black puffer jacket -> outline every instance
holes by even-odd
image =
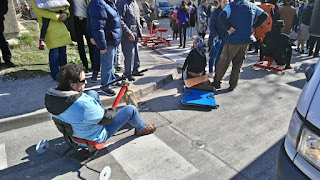
[[[0,13],[0,20],[4,20],[4,16],[8,11],[8,0],[1,0]]]
[[[191,50],[186,59],[182,69],[187,69],[187,71],[188,71],[196,73],[203,73],[205,72],[206,62],[205,50],[202,48],[195,48]]]

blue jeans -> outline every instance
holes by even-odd
[[[116,62],[117,54],[117,46],[113,46],[109,45],[107,47],[107,52],[104,54],[100,53],[101,63],[101,85],[104,85],[109,83],[115,79],[114,70],[114,63]],[[107,87],[108,88],[111,86]]]
[[[107,128],[108,134],[107,139],[111,137],[114,134],[127,122],[138,131],[142,131],[146,126],[143,120],[142,120],[136,107],[131,105],[127,105],[129,106],[126,106],[117,112],[116,116],[112,122],[112,123],[109,124],[105,126]],[[100,99],[99,95],[96,91],[92,90],[91,90],[87,92],[86,93],[93,98],[103,107],[101,102]]]
[[[138,54],[138,48],[137,41],[122,41],[121,43],[122,49],[125,59],[124,61],[125,69],[124,75],[127,76],[137,72],[140,66],[140,62]]]
[[[50,48],[49,55],[49,62],[51,73],[52,78],[55,80],[56,80],[58,72],[59,72],[59,67],[63,66],[63,65],[67,64],[67,57],[66,50],[66,46],[65,46],[57,48],[51,49]]]
[[[219,61],[218,56],[220,49],[221,43],[222,45],[222,40],[218,40],[217,43],[214,39],[213,41],[209,55],[209,72],[212,73],[213,71],[213,65],[214,63],[215,67],[218,62]]]

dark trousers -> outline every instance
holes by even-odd
[[[7,64],[10,64],[11,62],[11,56],[12,58],[10,47],[8,42],[7,41],[4,31],[4,27],[3,20],[0,20],[0,29],[1,33],[0,38],[0,46],[4,62]],[[1,57],[0,59],[1,61]]]
[[[40,32],[40,40],[44,40],[47,30],[49,26],[50,20],[49,18],[44,18],[43,16],[42,21],[42,26]],[[66,26],[69,31],[67,21],[63,21],[63,22]]]
[[[284,61],[282,59],[278,60],[277,58],[280,58],[278,57],[277,57],[271,53],[269,51],[269,54],[267,48],[265,44],[261,44],[260,49],[260,61],[265,57],[271,57],[275,59],[278,64],[279,60],[281,62],[285,62],[285,64],[289,66],[291,62],[292,54],[292,48],[290,47],[291,48],[286,48],[285,51],[286,54],[283,56],[279,56],[285,58]],[[279,64],[282,65],[282,64],[283,63]]]
[[[320,43],[320,37],[316,37],[311,35],[309,39],[310,47],[311,48],[309,49],[312,53],[315,45],[315,43],[317,43],[314,53],[314,55],[319,55]]]
[[[180,40],[180,46],[181,46],[185,47],[186,39],[186,34],[187,24],[181,25],[179,23],[178,28],[178,29]],[[183,33],[183,38],[184,36],[183,45],[182,42],[182,31]]]
[[[88,45],[90,58],[91,62],[94,61],[94,47],[91,42],[90,39],[87,29],[87,20],[88,19],[75,16],[74,19],[74,23],[76,38],[78,46],[78,51],[80,56],[81,62],[82,60],[83,65],[87,70],[88,68],[88,61],[86,56],[84,43],[83,36],[85,36]]]

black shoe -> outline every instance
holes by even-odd
[[[131,81],[135,81],[135,78],[131,77],[129,77],[128,80]]]
[[[180,44],[179,47],[182,47],[182,44]]]
[[[258,49],[257,49],[252,53],[258,53]]]
[[[235,88],[229,87],[228,90],[230,91],[234,91]]]
[[[117,67],[115,68],[116,72],[122,72],[123,70],[123,68],[121,67]]]
[[[97,82],[98,72],[94,72],[92,73],[91,82],[93,83]]]
[[[308,56],[312,56],[313,54],[313,52],[311,51],[309,51]]]
[[[4,64],[8,67],[17,67],[17,65],[12,62],[8,63],[6,63]]]
[[[220,89],[221,87],[220,83],[217,83],[213,82],[212,85],[213,85],[215,89]]]
[[[144,73],[137,73],[135,74],[133,75],[135,76],[144,76]]]
[[[102,92],[107,96],[115,96],[116,94],[114,90],[110,89],[103,89]]]
[[[319,54],[314,54],[313,57],[319,57]]]
[[[295,51],[296,52],[300,52],[300,48],[296,48]]]

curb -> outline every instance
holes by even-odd
[[[7,131],[24,127],[29,126],[51,120],[51,118],[49,114],[45,108],[44,108],[34,112],[16,116],[2,119],[0,119],[0,133],[2,133]],[[138,99],[146,95],[151,93],[172,81],[174,79],[178,76],[178,73],[176,69],[171,69],[168,74],[164,78],[159,80],[160,81],[149,83],[151,84],[147,86],[142,89],[132,89],[135,93],[137,99]],[[112,105],[116,98],[116,96],[112,97],[110,97],[105,99],[101,99],[102,103],[105,107],[108,106],[112,106]],[[122,99],[121,102],[125,102]]]

